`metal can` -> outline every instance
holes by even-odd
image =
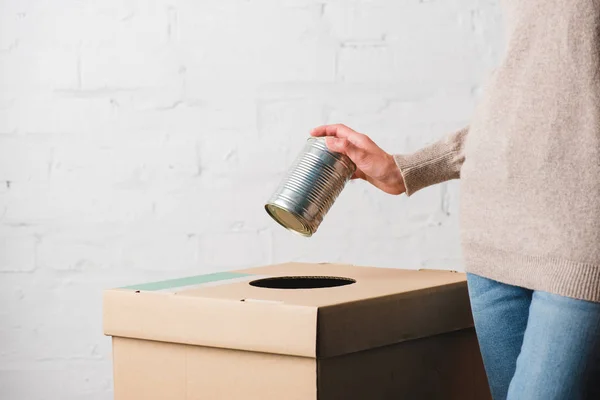
[[[268,214],[279,224],[289,230],[309,238],[316,232],[324,217],[356,170],[356,166],[345,154],[329,151],[324,138],[320,138],[309,138],[305,146],[265,207]]]

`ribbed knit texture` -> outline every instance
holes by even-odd
[[[414,154],[394,156],[404,177],[408,196],[428,186],[450,179],[461,178],[461,232],[465,262],[467,271],[506,283],[600,303],[600,0],[504,0],[508,35],[506,55],[492,76],[468,129],[453,134]]]
[[[406,188],[406,192],[409,196],[427,186],[453,179],[459,178],[461,167],[465,159],[463,142],[469,130],[465,129],[448,136],[442,140],[415,153],[407,155],[395,155],[394,158],[403,176]]]

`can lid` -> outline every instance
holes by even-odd
[[[298,215],[275,204],[267,204],[265,208],[268,214],[278,223],[285,228],[291,231],[299,234],[303,236],[308,237],[312,235],[312,233],[310,229],[301,216]]]

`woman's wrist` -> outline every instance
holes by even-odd
[[[406,190],[402,173],[396,162],[392,154],[386,154],[386,172],[383,180],[386,187],[388,187],[388,190],[385,190],[389,193],[398,195],[404,193]]]

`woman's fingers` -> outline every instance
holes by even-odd
[[[311,136],[321,137],[324,136],[332,136],[340,138],[347,138],[354,135],[358,135],[358,133],[346,126],[342,124],[334,124],[332,125],[323,125],[315,128],[310,132]]]
[[[344,154],[348,156],[354,163],[360,166],[363,162],[368,156],[367,150],[357,146],[348,139],[346,138],[328,137],[326,141],[328,148],[332,151]]]
[[[333,125],[325,125],[314,128],[311,132],[312,137],[326,137],[326,142],[327,146],[331,151],[344,154],[350,158],[357,167],[356,172],[352,175],[351,179],[364,179],[385,192],[392,194],[402,194],[405,190],[401,173],[396,164],[392,156],[383,150],[367,136],[355,131],[348,127],[342,124],[335,124]]]
[[[360,140],[359,136],[364,136],[341,124],[334,125],[326,125],[315,128],[311,132],[312,136],[327,136],[326,145],[332,151],[345,154],[355,163],[359,163],[367,157],[367,151],[364,149],[356,145],[355,142]],[[365,174],[362,170],[359,169],[352,175],[351,179],[367,179]]]

